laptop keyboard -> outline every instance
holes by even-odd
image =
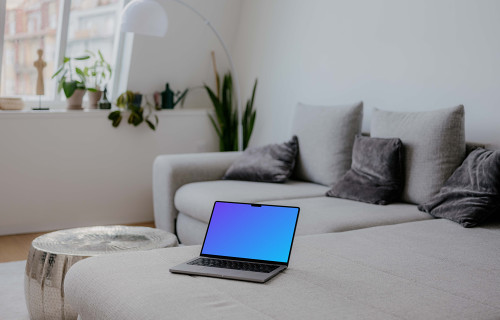
[[[256,272],[267,273],[271,272],[279,267],[279,266],[263,264],[248,262],[242,262],[230,260],[215,259],[209,258],[199,258],[195,260],[188,263],[190,265],[195,265],[221,268],[239,270]]]

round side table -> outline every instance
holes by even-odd
[[[178,246],[177,238],[174,234],[158,229],[143,227],[113,226],[99,226],[62,230],[43,235],[35,239],[32,243],[26,265],[24,286],[26,302],[31,319],[77,319],[77,314],[64,301],[64,277],[72,265],[85,258],[99,255],[130,251],[147,250]]]

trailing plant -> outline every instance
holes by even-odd
[[[143,96],[139,93],[135,93],[128,90],[122,94],[116,99],[116,104],[119,109],[111,112],[108,116],[108,119],[112,121],[112,126],[116,128],[119,126],[123,117],[123,112],[126,110],[130,112],[128,119],[128,123],[134,126],[139,126],[143,122],[145,122],[151,130],[155,131],[158,125],[159,121],[157,114],[153,114],[154,106],[146,99],[147,116],[144,116],[145,109],[141,105],[142,98]],[[154,120],[149,119],[153,117]]]
[[[243,142],[243,149],[245,150],[248,146],[253,130],[256,116],[256,110],[253,110],[254,101],[257,85],[258,80],[256,78],[254,85],[251,98],[247,100],[246,106],[244,112],[242,116],[242,120]]]
[[[235,151],[238,149],[237,120],[237,114],[233,107],[233,95],[232,76],[228,71],[223,79],[221,91],[216,93],[209,87],[206,85],[204,86],[211,100],[215,110],[215,118],[209,114],[209,117],[214,128],[219,138],[219,147],[220,151]]]
[[[98,50],[97,54],[91,51],[87,50],[86,52],[91,56],[91,67],[84,67],[84,73],[87,79],[86,88],[90,91],[95,92],[99,90],[105,86],[111,77],[112,73],[112,69],[110,64],[105,60],[100,50]]]
[[[53,75],[52,78],[58,77],[58,93],[62,90],[64,91],[66,98],[70,98],[77,89],[86,89],[85,83],[86,81],[86,77],[85,73],[81,68],[72,66],[72,62],[88,60],[91,57],[88,55],[77,57],[64,57],[62,65],[58,69]]]

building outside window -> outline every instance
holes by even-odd
[[[0,38],[3,43],[3,48],[0,83],[0,96],[14,96],[21,97],[26,100],[35,100],[39,97],[35,95],[37,74],[33,64],[38,58],[36,50],[40,49],[44,50],[43,58],[47,63],[44,73],[45,79],[45,94],[42,100],[51,101],[63,99],[56,94],[56,81],[50,79],[64,56],[80,56],[85,54],[86,50],[96,51],[100,50],[107,61],[113,65],[119,50],[115,49],[115,36],[118,31],[118,18],[124,1],[116,0],[5,0],[5,21],[3,39]],[[69,6],[69,10],[64,10],[65,6]],[[66,11],[67,17],[61,17]],[[65,21],[67,25],[59,25]],[[59,45],[65,49],[60,50]]]

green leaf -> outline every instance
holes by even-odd
[[[84,82],[86,77],[85,78],[85,74],[80,68],[76,67],[75,70],[75,71],[80,78],[82,82]]]
[[[88,91],[93,92],[97,92],[97,89],[95,88],[87,88]]]
[[[218,127],[213,117],[210,114],[208,115],[211,122],[213,126],[216,131],[218,137],[221,138],[222,138],[222,135],[219,128]]]
[[[118,118],[121,114],[122,113],[118,110],[112,112],[108,115],[108,119],[110,120],[114,120]]]
[[[70,61],[70,58],[68,57],[64,57],[63,62],[64,63],[66,63]]]
[[[105,60],[100,50],[98,50],[98,54],[102,62],[106,61]]]
[[[73,59],[77,60],[81,60],[79,61],[83,60],[87,60],[91,57],[89,55],[85,55],[85,56],[76,57]]]
[[[71,97],[77,88],[77,84],[76,81],[72,81],[70,82],[63,82],[62,86],[66,97],[67,98]]]
[[[62,70],[63,72],[64,66],[65,65],[61,66],[52,76],[51,79],[55,78]]]
[[[117,119],[113,120],[112,125],[112,126],[116,128],[117,127],[118,127],[122,119],[122,115],[120,114]]]
[[[155,127],[153,123],[151,121],[147,120],[145,120],[146,124],[148,125],[151,130],[155,131]]]
[[[57,91],[59,94],[63,88],[64,80],[64,78],[62,79],[58,82],[58,86]]]

